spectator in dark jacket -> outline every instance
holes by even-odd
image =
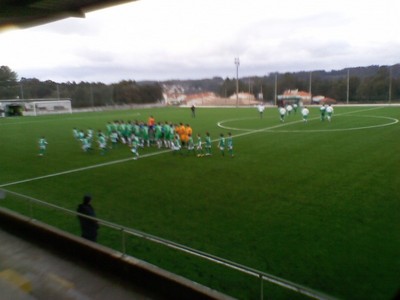
[[[80,223],[81,231],[81,236],[86,239],[96,242],[97,238],[97,231],[99,227],[97,221],[79,215],[78,218]],[[96,217],[94,209],[90,203],[92,198],[90,195],[85,195],[83,199],[83,202],[78,206],[77,211],[78,212],[82,214],[87,215],[91,217]]]

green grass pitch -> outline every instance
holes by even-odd
[[[276,108],[267,108],[261,120],[255,108],[197,108],[196,118],[191,118],[190,108],[158,108],[72,114],[68,115],[14,118],[0,118],[0,188],[19,193],[73,210],[77,207],[85,193],[93,194],[93,204],[99,218],[143,231],[292,281],[341,299],[391,299],[399,287],[400,269],[400,123],[400,107],[337,107],[331,122],[320,122],[318,108],[312,106],[308,123],[303,123],[299,112],[290,116],[282,123]],[[146,120],[151,114],[160,122],[167,121],[189,123],[195,134],[209,131],[213,139],[213,157],[180,156],[153,148],[140,150],[141,159],[135,161],[127,146],[121,145],[102,156],[97,148],[91,153],[84,153],[72,134],[72,128],[103,130],[109,120]],[[259,280],[132,237],[127,243],[127,253],[241,299],[257,299],[260,293]],[[33,212],[35,218],[78,235],[79,230],[76,218],[35,206]],[[218,134],[229,132],[233,135],[235,157],[222,156],[217,148]],[[101,227],[98,242],[120,250],[121,240],[117,233]],[[266,283],[263,294],[272,299],[302,298]],[[0,200],[0,205],[30,214],[27,204],[13,197]],[[38,157],[38,140],[43,134],[49,143],[45,157]]]

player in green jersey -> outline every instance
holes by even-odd
[[[227,144],[227,148],[229,153],[231,157],[234,157],[233,150],[233,139],[231,134],[229,131],[228,136],[226,140]]]
[[[82,140],[82,150],[85,152],[90,152],[88,151],[92,150],[92,148],[91,139],[87,136],[85,136]]]
[[[178,153],[182,154],[181,149],[182,147],[180,139],[178,134],[175,134],[175,135],[172,142],[172,146],[173,154],[176,155],[174,154]]]
[[[212,143],[211,139],[210,134],[209,132],[206,132],[205,143],[206,156],[211,156],[212,154]]]
[[[45,154],[48,143],[46,140],[44,136],[42,136],[39,140],[39,154],[37,155],[42,156]]]
[[[326,108],[326,106],[325,105],[321,105],[320,110],[320,120],[323,121],[325,120]]]
[[[117,131],[114,130],[111,134],[110,137],[111,142],[112,146],[112,148],[116,148],[118,143],[118,135]]]
[[[158,122],[154,127],[154,137],[157,148],[160,149],[162,146],[163,128],[163,126],[161,122]]]
[[[100,129],[98,132],[97,139],[101,155],[104,155],[107,151],[107,141],[105,136]]]
[[[138,153],[139,145],[140,145],[139,138],[133,134],[132,133],[131,140],[132,138],[131,145],[131,151],[135,156],[134,155],[134,160],[137,160],[139,157],[139,151]]]
[[[223,134],[221,132],[220,137],[218,144],[218,148],[219,148],[223,157],[225,154],[225,138]]]
[[[188,135],[187,148],[187,154],[191,154],[191,153],[195,154],[194,149],[194,142],[193,138],[191,134]]]
[[[197,157],[201,157],[204,156],[202,146],[202,142],[201,135],[199,134],[197,134],[196,149],[197,153]]]

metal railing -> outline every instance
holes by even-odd
[[[134,236],[169,248],[174,249],[187,254],[204,259],[213,263],[225,266],[226,267],[257,278],[260,280],[260,300],[264,299],[264,283],[265,281],[295,292],[314,299],[327,300],[332,300],[337,299],[333,297],[293,282],[284,279],[234,262],[229,260],[176,243],[135,229],[130,228],[114,223],[98,218],[88,216],[69,209],[65,208],[24,195],[4,189],[0,191],[0,199],[4,198],[7,193],[23,199],[29,202],[29,214],[28,218],[34,220],[33,213],[33,205],[36,204],[51,208],[74,216],[80,216],[97,221],[101,225],[117,231],[121,232],[121,252],[123,256],[127,255],[126,246],[126,235]]]

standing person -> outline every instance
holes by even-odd
[[[39,154],[37,155],[42,156],[45,154],[48,143],[46,140],[44,136],[42,136],[39,140]]]
[[[185,126],[183,123],[180,123],[180,124],[177,131],[179,135],[179,138],[181,142],[182,147],[185,147],[187,139],[186,127]]]
[[[225,138],[223,134],[221,132],[219,142],[218,141],[218,146],[221,152],[222,156],[226,155],[225,154]]]
[[[118,134],[115,130],[113,131],[112,132],[110,136],[111,144],[112,144],[112,148],[116,148],[117,147],[118,139]]]
[[[85,136],[82,140],[82,150],[85,152],[90,152],[88,151],[92,150],[92,148],[91,139],[87,136]]]
[[[261,120],[263,117],[263,113],[265,109],[265,107],[263,103],[260,103],[257,107],[260,117]]]
[[[197,134],[196,149],[197,153],[197,157],[201,157],[205,154],[203,154],[202,143],[201,135],[199,134]]]
[[[182,154],[181,149],[181,143],[180,141],[179,136],[180,135],[176,134],[173,139],[172,144],[172,148],[174,156],[177,152],[178,153]]]
[[[228,151],[231,157],[234,157],[233,150],[233,139],[231,134],[229,131],[228,135],[227,140],[226,139]]]
[[[302,117],[304,122],[308,122],[309,109],[306,107],[304,107],[301,111]]]
[[[189,124],[186,124],[184,128],[184,132],[183,139],[184,137],[184,142],[187,146],[188,148],[189,144],[189,136],[192,136],[193,132],[193,131]]]
[[[191,106],[192,117],[195,118],[195,111],[196,109],[194,105]]]
[[[162,147],[163,129],[163,124],[160,122],[158,122],[155,126],[154,128],[155,134],[154,133],[155,139],[155,143],[158,149],[160,149]]]
[[[91,241],[96,242],[97,238],[97,233],[99,226],[97,221],[95,220],[90,219],[80,215],[78,217],[80,223],[81,231],[81,235],[82,237]],[[91,204],[92,197],[89,195],[85,195],[83,199],[83,202],[78,206],[77,211],[78,213],[92,217],[96,217],[95,211]]]
[[[187,148],[187,154],[191,154],[191,153],[195,154],[194,147],[194,142],[193,138],[191,134],[188,135]]]
[[[210,134],[209,132],[206,132],[205,143],[206,156],[211,156],[212,154],[212,143],[211,139]]]
[[[79,138],[79,132],[74,126],[73,131],[73,137],[78,140]]]
[[[151,115],[148,119],[147,126],[148,142],[148,146],[149,148],[151,143],[152,145],[154,142],[154,128],[156,123],[155,118]]]
[[[283,107],[279,107],[280,121],[283,122],[284,122],[284,120],[286,113],[286,109]]]
[[[107,152],[107,141],[105,136],[100,129],[98,132],[98,143],[100,151],[100,154],[103,155]]]
[[[290,105],[287,105],[286,109],[288,117],[289,116],[290,116],[293,109],[292,105],[288,104]]]
[[[332,106],[330,104],[327,108],[326,106],[326,112],[328,121],[331,122],[332,115],[334,110]]]
[[[139,141],[138,137],[133,134],[132,133],[131,140],[131,151],[135,156],[134,155],[134,160],[137,160],[139,157],[139,153],[138,151],[140,142]]]
[[[325,119],[326,109],[325,105],[322,104],[320,108],[320,117],[321,121],[324,121]]]
[[[298,105],[299,104],[295,103],[294,102],[293,107],[294,114],[297,114],[297,111]]]
[[[156,122],[154,117],[151,115],[148,119],[147,125],[149,128],[149,130],[152,130]]]

